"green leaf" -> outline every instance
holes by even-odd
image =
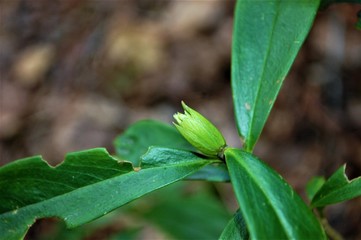
[[[229,171],[233,187],[243,216],[247,225],[251,239],[327,239],[320,224],[312,212],[293,189],[284,181],[282,177],[269,167],[251,154],[241,150],[229,148],[225,150],[226,161]]]
[[[147,152],[148,148],[152,146],[162,147],[179,149],[183,150],[196,151],[196,149],[177,131],[175,127],[159,122],[151,120],[142,120],[132,125],[121,135],[116,138],[114,142],[116,153],[121,159],[125,159],[132,162],[136,166],[140,166],[140,159],[143,154]],[[225,164],[217,164],[213,165],[209,165],[186,178],[192,180],[201,180],[221,182],[229,181],[229,176]]]
[[[151,120],[142,120],[130,126],[124,133],[117,137],[114,141],[115,150],[118,157],[126,160],[132,162],[134,166],[140,166],[140,157],[147,152],[150,146],[155,146],[179,149],[186,150],[195,151],[195,148],[186,140],[183,137],[175,128],[169,125],[159,122]]]
[[[351,181],[349,181],[345,173],[346,164],[344,165],[336,171],[323,185],[318,192],[317,192],[312,200],[311,205],[313,207],[320,207],[328,205],[337,203],[361,196],[361,177],[356,178]]]
[[[259,137],[284,80],[297,54],[305,39],[314,20],[319,4],[319,0],[301,0],[293,1],[275,0],[261,1],[239,0],[236,5],[232,51],[232,86],[236,120],[239,133],[244,140],[245,148],[248,152],[252,150]]]
[[[91,222],[72,229],[66,228],[66,225],[61,221],[52,224],[50,228],[40,232],[36,234],[36,239],[43,240],[71,240],[90,239],[94,239],[94,236],[99,236],[99,232],[103,232],[105,228],[111,230],[107,232],[107,239],[129,239],[127,240],[136,239],[140,239],[135,236],[140,234],[140,228],[133,223],[124,222],[124,220],[130,217],[122,210],[126,207],[122,207],[121,211],[118,209],[102,217]],[[121,225],[122,230],[118,232],[119,226]],[[127,207],[130,205],[128,203]]]
[[[222,240],[236,239],[243,240],[247,240],[249,239],[249,235],[246,224],[241,212],[238,209],[234,216],[229,222],[226,227],[223,231],[222,234],[219,239]]]
[[[317,192],[322,186],[325,182],[325,178],[323,177],[314,177],[307,183],[306,187],[306,191],[308,199],[311,201]]]
[[[129,162],[120,161],[110,156],[105,149],[94,149],[68,154],[62,164],[54,168],[50,166],[40,157],[32,157],[16,161],[0,168],[0,226],[0,230],[3,239],[19,239],[23,237],[30,226],[34,223],[36,219],[48,217],[57,217],[64,220],[68,227],[78,226],[101,216],[145,194],[184,178],[205,166],[216,161],[205,160],[190,152],[168,149],[153,148],[143,156],[143,160],[148,166],[152,162],[158,162],[151,167],[134,172],[132,166]]]
[[[173,183],[173,185],[156,192],[153,197],[153,200],[148,198],[142,200],[147,202],[147,207],[142,209],[136,206],[134,209],[138,214],[140,218],[143,218],[149,221],[159,228],[169,236],[176,239],[216,239],[220,234],[227,223],[230,216],[226,208],[222,205],[220,201],[211,194],[205,190],[205,186],[199,191],[190,194],[189,191],[190,186],[183,181],[181,186],[178,182],[176,187]]]
[[[202,180],[216,182],[229,182],[230,180],[227,167],[224,163],[218,163],[216,164],[208,165],[201,169],[195,173],[187,177],[186,180]]]

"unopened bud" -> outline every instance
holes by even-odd
[[[226,146],[225,140],[223,136],[217,128],[208,120],[199,113],[189,107],[182,101],[182,105],[184,110],[184,114],[180,113],[175,114],[174,118],[176,121],[175,126],[185,139],[195,147],[201,152],[206,155],[212,157],[216,157],[223,158],[223,153]]]

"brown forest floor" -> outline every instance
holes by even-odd
[[[5,0],[0,2],[0,77],[0,165],[22,157],[41,154],[53,165],[59,163],[67,152],[101,146],[113,151],[112,140],[128,126],[139,119],[150,118],[171,123],[173,113],[180,110],[181,99],[216,123],[225,135],[229,145],[239,146],[233,116],[230,82],[230,52],[234,1],[159,1],[73,0],[59,1],[37,0]],[[314,175],[328,176],[346,161],[349,178],[361,175],[361,31],[355,30],[356,14],[361,5],[340,4],[319,13],[314,26],[286,80],[255,151],[258,156],[279,171],[303,197],[306,182]],[[361,198],[330,207],[327,212],[331,224],[348,239],[361,239]]]

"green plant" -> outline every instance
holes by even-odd
[[[237,128],[244,144],[242,149],[227,147],[223,136],[211,123],[198,113],[184,104],[185,114],[175,115],[177,129],[162,123],[148,120],[136,123],[115,140],[116,156],[111,156],[105,149],[99,148],[68,154],[64,162],[55,168],[50,166],[39,156],[14,161],[0,169],[0,236],[4,239],[21,239],[36,219],[56,216],[63,220],[68,227],[75,227],[93,220],[148,193],[183,179],[196,179],[208,181],[231,181],[240,208],[226,226],[220,239],[233,239],[326,239],[326,233],[333,238],[339,237],[328,226],[322,214],[323,208],[328,205],[344,201],[361,195],[361,178],[349,181],[345,175],[345,165],[336,171],[328,180],[317,178],[310,182],[307,189],[311,203],[308,207],[297,194],[282,178],[279,174],[256,157],[252,153],[284,80],[311,27],[321,1],[310,0],[288,1],[239,1],[236,6],[232,58],[232,86]],[[198,200],[193,200],[192,204],[202,206],[199,202],[206,201],[207,197]],[[323,1],[323,7],[337,1]],[[152,214],[161,214],[162,206]],[[216,216],[223,217],[215,209]]]

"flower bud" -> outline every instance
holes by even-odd
[[[175,126],[185,139],[195,147],[201,152],[206,155],[212,157],[216,157],[223,158],[223,152],[226,146],[225,140],[223,136],[217,128],[209,121],[199,113],[189,107],[182,101],[182,105],[184,110],[184,114],[178,113],[173,116],[176,121]]]

